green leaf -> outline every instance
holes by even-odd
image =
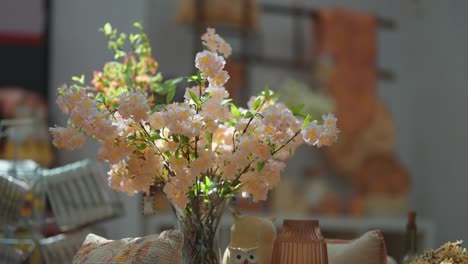
[[[194,101],[199,107],[202,103],[195,93],[190,90],[188,90],[190,96],[193,101]]]
[[[232,102],[233,100],[230,98],[225,98],[227,99],[223,99],[221,103],[223,105],[225,105]]]
[[[213,133],[212,133],[207,130],[205,132],[206,141],[209,143],[210,146],[212,143],[212,137]]]
[[[129,39],[131,41],[129,42],[133,44],[134,43],[140,38],[140,35],[138,34],[130,34]]]
[[[178,157],[179,155],[180,150],[182,146],[182,145],[179,144],[176,149],[175,152],[175,157]]]
[[[122,57],[125,57],[126,55],[126,53],[125,52],[120,50],[116,50],[116,52],[114,56],[115,61],[116,60]]]
[[[102,30],[106,36],[108,36],[112,34],[112,27],[110,23],[106,23],[102,29]]]
[[[104,104],[106,100],[105,96],[102,92],[98,92],[96,95],[96,101],[102,104]]]
[[[175,134],[173,134],[172,137],[173,141],[177,143],[181,142],[180,141],[177,135]]]
[[[169,104],[171,102],[172,102],[173,99],[175,95],[176,89],[175,85],[174,87],[171,87],[168,92],[167,95],[166,99],[166,103]]]
[[[241,190],[243,186],[243,185],[244,184],[240,183],[238,184],[233,188],[233,192],[237,192]]]
[[[190,138],[184,135],[180,135],[180,138],[183,143],[188,144],[190,140]]]
[[[271,94],[270,95],[270,99],[274,99],[279,97],[281,95],[278,93],[273,93]]]
[[[164,82],[158,87],[157,86],[156,92],[160,94],[166,94],[168,95],[167,99],[171,99],[168,102],[172,101],[173,97],[174,97],[176,88],[178,83],[184,79],[182,78],[175,78],[177,79],[173,79],[167,80]]]
[[[302,129],[306,128],[310,121],[310,117],[311,118],[309,114],[305,117],[305,118],[301,128]]]
[[[254,116],[254,114],[252,112],[248,111],[244,114],[245,119],[246,118],[253,118]]]
[[[206,94],[202,95],[201,100],[202,103],[206,102],[208,99],[212,97],[212,93],[210,92],[208,93],[204,93]]]
[[[200,79],[201,78],[197,75],[194,75],[187,77],[187,81],[192,82],[198,82]]]
[[[253,110],[255,110],[255,111],[259,109],[262,102],[262,98],[260,97],[258,97],[255,101],[253,105]]]
[[[165,81],[166,84],[167,82],[167,85],[175,86],[183,80],[183,77],[178,77],[180,78],[170,79]]]
[[[144,143],[140,144],[137,144],[136,147],[138,150],[142,150],[146,149],[147,145]]]
[[[163,104],[159,104],[157,105],[151,110],[150,114],[152,114],[160,110],[161,109],[162,109],[166,106]]]
[[[298,104],[300,105],[296,105],[288,106],[288,107],[295,116],[302,116],[302,111],[304,107],[304,104]]]
[[[222,197],[227,194],[229,193],[230,189],[230,185],[225,182],[224,182],[221,187],[219,193],[220,197]]]
[[[151,81],[154,82],[161,82],[162,80],[162,75],[160,72],[156,74],[157,75],[153,77]]]
[[[134,21],[133,26],[143,31],[143,27],[141,23],[139,22],[135,22]]]
[[[206,184],[202,182],[200,184],[200,188],[202,193],[207,193],[207,191]]]
[[[258,173],[259,172],[263,169],[265,165],[265,161],[260,161],[262,162],[257,162],[258,169]]]
[[[75,76],[74,77],[73,75],[72,80],[81,84],[84,85],[85,80],[85,76],[83,75],[79,76],[81,77]]]
[[[234,119],[238,120],[237,119],[239,118],[240,114],[240,112],[236,105],[232,104],[230,105],[232,116],[233,114]]]
[[[161,135],[158,133],[152,133],[149,139],[152,141],[154,141],[160,139],[161,139]]]
[[[205,183],[207,187],[211,187],[212,183],[212,182],[208,176],[205,176]]]
[[[264,92],[265,94],[264,95],[266,99],[269,99],[270,97],[270,90],[268,85],[265,85]]]

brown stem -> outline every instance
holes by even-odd
[[[296,137],[301,133],[301,130],[298,130],[288,141],[277,149],[273,151],[272,156],[278,152],[288,144]]]

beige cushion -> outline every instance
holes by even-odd
[[[108,240],[94,234],[89,234],[76,255],[73,260],[72,264],[90,264],[105,263],[109,264],[126,263],[136,263],[143,264],[147,263],[170,264],[182,264],[182,258],[183,236],[180,231],[174,230],[169,230],[155,235],[151,235],[139,238],[126,238],[119,240]]]
[[[387,253],[384,239],[380,231],[374,230],[375,231],[370,231],[364,234],[360,237],[354,240],[349,241],[337,240],[328,240],[327,245],[329,264],[340,264],[344,263],[349,264],[387,264]]]

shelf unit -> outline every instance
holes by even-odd
[[[305,38],[304,29],[302,23],[304,19],[311,23],[317,20],[319,16],[317,10],[296,5],[290,6],[280,4],[276,4],[257,2],[258,8],[260,15],[264,14],[290,17],[293,21],[291,30],[293,39],[292,50],[293,58],[283,59],[285,58],[261,55],[257,55],[249,51],[249,47],[252,46],[252,39],[257,39],[258,42],[263,43],[263,41],[259,40],[260,36],[252,31],[248,30],[248,27],[251,23],[248,12],[254,2],[250,0],[242,0],[243,18],[243,25],[238,28],[220,26],[216,25],[217,29],[224,36],[237,36],[240,40],[240,52],[232,56],[239,60],[245,65],[243,74],[244,78],[244,84],[249,84],[249,77],[247,69],[249,65],[258,65],[286,69],[292,69],[308,73],[313,73],[314,63],[313,59],[306,58],[305,53]],[[194,31],[193,51],[195,55],[201,49],[200,37],[209,25],[206,23],[204,14],[205,0],[195,0],[195,13],[193,25]],[[387,18],[376,17],[379,29],[391,31],[395,31],[397,27],[396,23],[392,20]],[[393,81],[397,78],[392,71],[387,69],[379,68],[377,71],[378,79],[384,81]]]

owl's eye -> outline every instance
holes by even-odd
[[[249,262],[252,263],[257,263],[258,259],[257,255],[255,254],[249,254],[248,257]]]
[[[238,253],[233,255],[235,256],[234,257],[233,262],[236,264],[242,264],[242,263],[244,260],[244,258],[242,254]]]

